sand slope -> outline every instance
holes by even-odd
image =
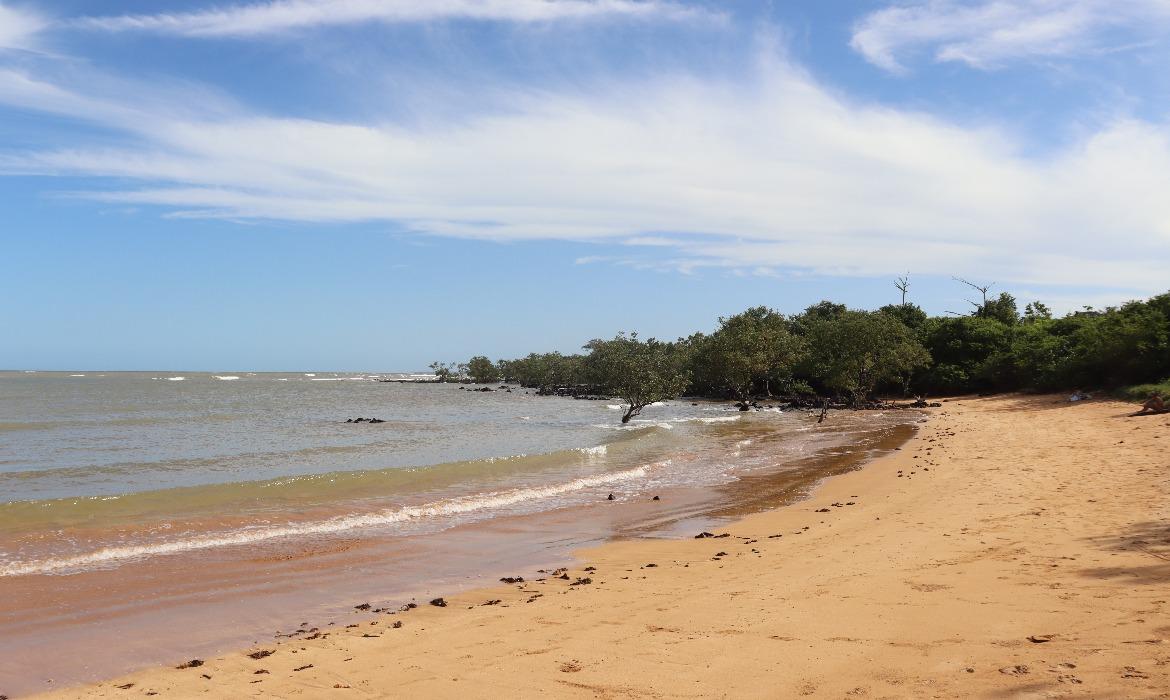
[[[264,645],[276,653],[256,661],[239,652],[196,668],[151,670],[113,682],[57,693],[54,697],[297,697],[799,697],[1170,697],[1170,419],[1124,419],[1129,406],[1111,402],[1068,404],[1050,396],[949,401],[903,450],[862,470],[830,481],[807,503],[752,517],[727,528],[730,538],[618,543],[582,553],[582,564],[562,578],[454,596],[445,608],[428,606],[394,615],[355,611],[351,629],[328,626],[326,638]]]

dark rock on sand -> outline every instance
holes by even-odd
[[[437,607],[446,607],[447,603],[444,598],[440,597],[434,599],[430,601],[430,605]]]
[[[247,656],[253,659],[259,660],[267,657],[275,653],[275,650],[269,650],[264,649],[256,651],[247,654]]]
[[[500,579],[500,581],[509,584],[522,583],[526,580],[522,577],[516,576],[518,577],[504,577]]]
[[[607,500],[611,501],[616,500],[616,499],[613,493],[610,493],[607,498]]]
[[[704,531],[694,537],[696,539],[710,538],[714,538],[716,536],[712,533]]]
[[[204,665],[204,661],[200,659],[193,659],[176,667],[178,669],[196,668]]]
[[[659,501],[661,500],[659,496],[655,496],[651,499],[654,501]]]
[[[358,605],[354,607],[355,610],[359,610],[363,611],[370,610],[372,606],[370,603],[364,603]]]
[[[399,621],[395,621],[392,625],[392,628],[397,629],[398,629],[402,628],[403,624],[402,620],[397,620]]]

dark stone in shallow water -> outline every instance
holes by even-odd
[[[607,498],[607,500],[611,501],[616,500],[614,494],[612,493],[610,493]]]

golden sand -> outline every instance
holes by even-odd
[[[210,659],[198,667],[155,669],[45,697],[316,697],[339,698],[398,697],[827,697],[840,698],[1071,697],[1170,698],[1170,418],[1124,418],[1131,406],[1107,401],[1072,404],[1055,397],[1008,397],[948,401],[901,451],[824,484],[811,500],[745,519],[715,532],[726,538],[619,542],[584,551],[567,576],[451,596],[443,608],[426,605],[393,614],[354,611],[353,620],[302,637]],[[276,652],[258,660],[245,655],[263,648]],[[544,574],[517,571],[529,580]]]

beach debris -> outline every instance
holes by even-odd
[[[645,564],[643,568],[656,568],[658,565],[654,563],[647,563],[649,564]]]
[[[499,599],[492,599],[480,604],[486,606],[491,606],[500,604],[503,601]]]
[[[999,670],[1000,674],[1017,676],[1020,675],[1026,675],[1030,673],[1029,667],[1025,665],[1016,665],[1000,668]]]
[[[607,498],[606,500],[612,501],[616,500],[616,499],[613,493],[610,493]]]
[[[727,538],[731,536],[729,533],[722,533],[715,536],[717,538]]]
[[[371,609],[371,604],[367,602],[354,606],[355,610],[363,611],[367,611]]]
[[[255,671],[254,670],[254,675],[269,674],[271,672],[265,669],[260,669]]]
[[[403,627],[403,623],[401,620],[397,620],[399,621],[395,621],[392,625],[392,628],[397,629],[399,629]]]
[[[263,649],[248,653],[247,656],[253,659],[257,660],[265,658],[275,653],[275,650]]]
[[[592,566],[588,566],[584,568],[585,573],[586,572],[595,572],[596,568]]]
[[[780,538],[784,536],[781,534],[774,534],[767,537],[770,539]]]
[[[438,597],[430,601],[430,605],[437,607],[446,607],[447,603],[444,598]]]
[[[213,679],[211,675],[204,673],[206,674],[201,674],[201,677],[205,678],[205,679],[209,680]]]
[[[114,686],[118,689],[126,690],[136,685],[132,682],[124,684]],[[5,698],[8,696],[0,696],[1,697]]]
[[[591,578],[586,577],[584,578],[579,578],[568,585],[571,585],[569,586],[587,585],[593,582]]]
[[[820,513],[825,513],[830,512],[830,508],[820,508],[815,511],[815,512]]]
[[[556,578],[564,580],[568,580],[571,578],[570,577],[567,573],[563,573],[562,575],[556,577]]]
[[[518,576],[514,577],[504,577],[500,579],[500,581],[509,584],[522,583],[526,580],[523,577]]]
[[[1042,635],[1034,635],[1026,637],[1029,641],[1036,644],[1049,642],[1053,640],[1054,635],[1048,634]]]
[[[403,605],[399,609],[399,611],[404,612],[417,608],[417,604],[412,602]]]
[[[346,684],[336,683],[333,686],[333,688],[338,689],[346,689],[351,688],[351,686]]]
[[[719,551],[721,552],[718,552],[713,556],[718,557],[728,556],[728,553],[724,551]]]
[[[1125,666],[1122,674],[1121,675],[1122,678],[1147,679],[1149,675],[1131,666]]]
[[[313,664],[306,664],[308,665],[301,666],[293,669],[294,672],[297,672],[309,669],[309,668],[313,668]]]
[[[582,666],[575,660],[561,664],[559,668],[560,672],[571,673],[582,671]]]
[[[695,536],[695,539],[714,538],[715,534],[705,531]]]
[[[196,668],[204,665],[204,661],[196,658],[182,664],[181,664],[175,668],[179,669]]]

